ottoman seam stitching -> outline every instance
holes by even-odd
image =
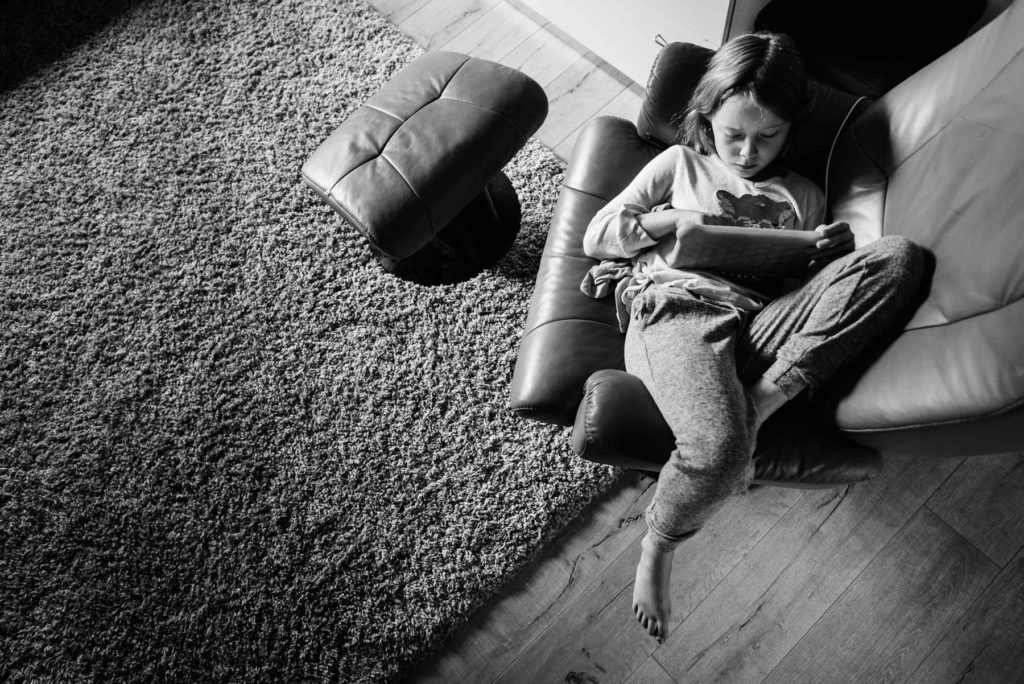
[[[386,157],[383,149],[377,156],[387,162],[395,171],[406,184],[410,191],[421,205],[426,209],[424,201],[416,191],[410,182],[394,162]],[[436,234],[434,221],[433,217],[429,211],[425,211],[430,226],[431,234]]]
[[[388,141],[390,141],[390,139],[399,128],[406,123],[407,119],[402,119],[401,117],[384,110],[369,103],[365,103],[364,106],[375,111],[377,111],[383,114],[399,121],[400,123],[399,127],[389,136]],[[421,110],[424,107],[420,107]],[[418,108],[417,112],[420,110]],[[385,146],[387,143],[385,141]]]
[[[514,130],[518,133],[525,144],[528,138],[520,127],[510,118],[502,113],[491,108],[485,107],[476,103],[447,95],[445,95],[443,91],[438,99],[447,99],[465,104],[490,113],[510,124]]]
[[[443,94],[444,89],[448,87],[446,83],[443,89],[433,98],[425,102],[414,112],[404,119],[381,109],[367,102],[361,106],[375,110],[400,122],[387,138],[380,146],[380,148],[375,155],[365,160],[357,166],[351,169],[334,183],[327,192],[332,193],[337,186],[347,177],[355,171],[375,159],[383,157],[383,153],[392,139],[408,122],[415,115],[430,104],[439,100]],[[393,162],[387,160],[390,165],[398,171]],[[421,203],[422,199],[414,192],[414,194]],[[433,230],[433,221],[431,221],[431,230]],[[403,180],[405,180],[408,186],[408,182],[403,175]]]

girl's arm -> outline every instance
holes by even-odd
[[[687,215],[700,215],[695,212],[674,209],[656,210],[655,208],[671,200],[672,188],[680,169],[681,149],[676,145],[667,149],[646,165],[628,186],[596,214],[588,226],[583,242],[584,252],[589,256],[600,259],[631,258],[656,244],[663,237],[676,229],[678,222]]]
[[[669,234],[673,234],[680,228],[694,224],[705,224],[710,222],[711,218],[702,212],[680,209],[666,209],[666,210],[640,214],[635,217],[637,221],[646,233],[657,241]]]

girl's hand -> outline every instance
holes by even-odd
[[[814,230],[821,236],[816,245],[818,252],[808,266],[808,273],[813,274],[834,260],[852,251],[855,247],[855,237],[848,223],[841,221],[819,226]]]

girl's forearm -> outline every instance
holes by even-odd
[[[697,224],[706,223],[708,218],[702,212],[680,209],[666,209],[666,210],[637,215],[637,219],[641,227],[653,238],[659,240],[663,237],[674,232],[680,227],[689,223]]]

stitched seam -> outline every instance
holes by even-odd
[[[931,136],[921,142],[913,151],[897,164],[889,174],[885,174],[887,178],[919,152],[930,142],[944,132],[955,119],[963,119],[962,114],[964,110],[970,104],[986,89],[1006,71],[1010,68],[1023,51],[1024,53],[1024,47],[1016,51],[1006,62],[1001,69],[996,72],[985,84],[978,88],[969,100],[965,102],[956,112],[951,115],[948,121]]]
[[[617,323],[613,324],[584,318],[567,318],[565,319],[557,319],[545,321],[534,327],[524,336],[531,334],[537,330],[548,325],[561,322],[585,322],[608,327],[614,328],[617,332],[621,332]]]
[[[1021,295],[1005,304],[980,312],[973,313],[956,319],[940,323],[918,326],[911,328],[907,328],[904,332],[911,332],[944,327],[971,320],[971,319],[997,312],[1015,305],[1024,299],[1024,295]]]
[[[396,120],[400,122],[399,128],[409,119],[403,119],[396,115],[379,108],[369,103],[364,103],[364,107],[377,111]],[[423,110],[423,105],[417,111],[417,112]],[[434,98],[436,99],[429,101],[432,102],[439,98]]]
[[[331,196],[324,194],[323,198],[333,209],[342,215],[345,220],[352,224],[373,247],[382,253],[390,256],[390,253],[385,249],[376,241],[367,227],[345,207],[331,197]]]
[[[488,112],[510,124],[515,131],[520,135],[520,146],[524,145],[528,139],[524,133],[515,122],[505,115],[492,109],[487,108],[475,103],[446,95],[442,92],[441,96],[437,99],[445,99],[464,104],[475,108],[482,111]]]
[[[606,202],[610,200],[610,199],[584,190],[567,185],[563,182],[562,188],[569,190],[597,199],[599,199]]]
[[[398,175],[406,184],[410,191],[421,205],[426,204],[413,187],[411,183],[396,165],[382,153],[379,157],[387,162],[395,171]],[[431,234],[436,234],[433,217],[429,211],[425,211],[430,226]]]
[[[456,70],[448,80],[437,96],[425,102],[404,120],[401,120],[396,116],[369,104],[365,103],[361,106],[369,108],[401,121],[401,122],[391,133],[381,146],[376,154],[351,170],[332,185],[328,192],[333,192],[334,188],[346,177],[359,168],[382,155],[384,150],[400,129],[414,116],[428,106],[439,99],[447,88],[456,74],[458,74],[469,60],[468,57]]]

